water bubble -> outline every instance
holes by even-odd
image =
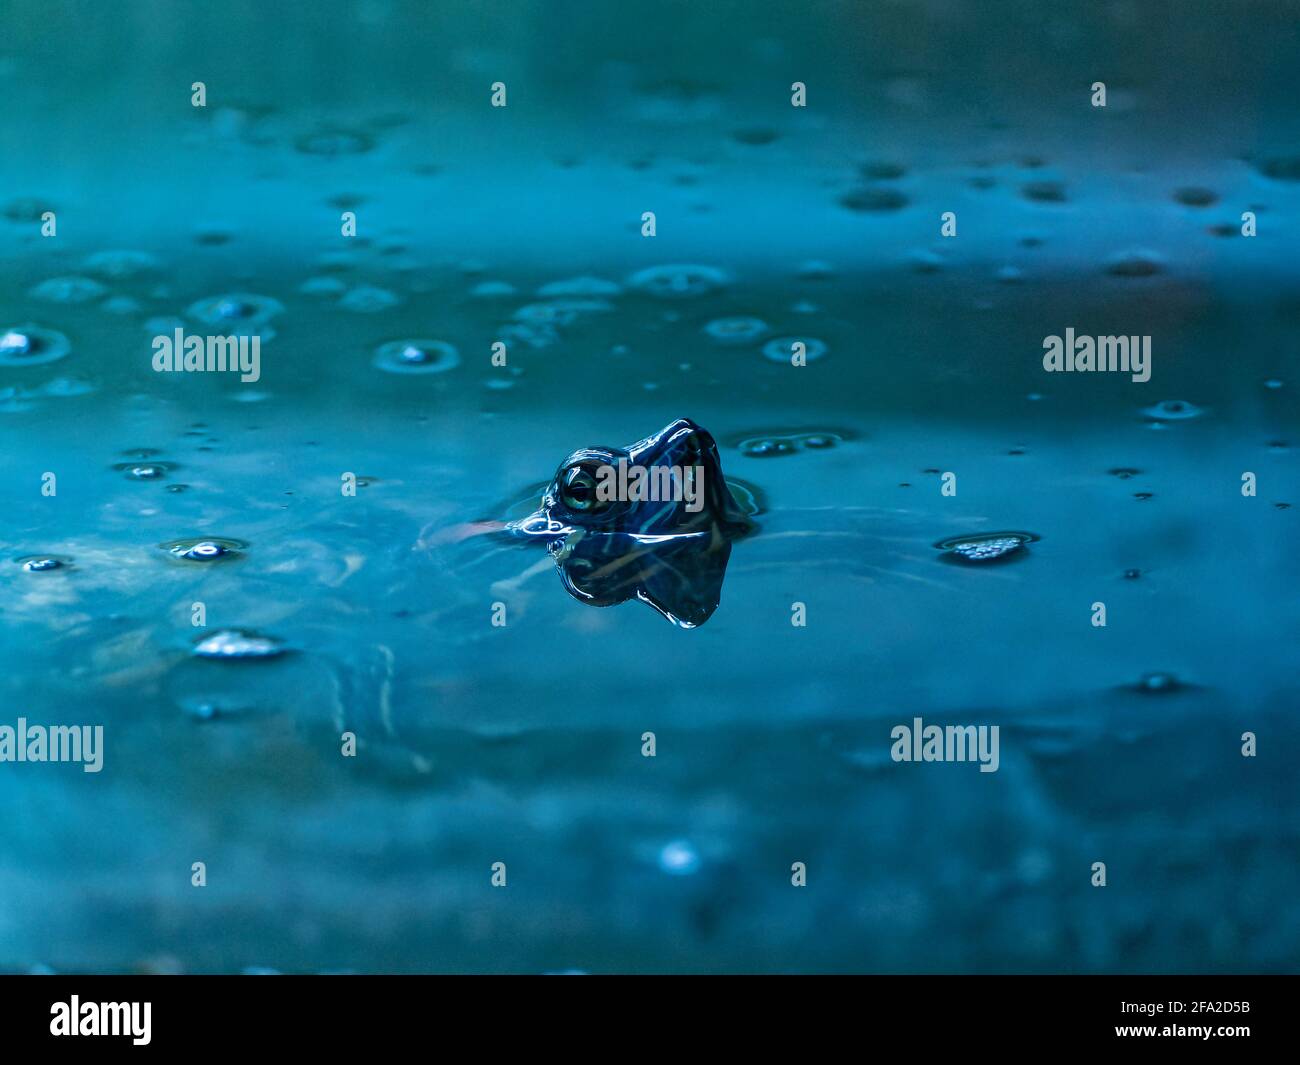
[[[1142,676],[1135,686],[1136,691],[1146,694],[1162,694],[1171,693],[1179,690],[1185,686],[1171,673],[1163,672],[1150,672]]]
[[[1021,551],[1026,545],[1039,539],[1035,534],[1022,532],[999,532],[987,534],[953,537],[938,542],[935,547],[964,562],[981,563],[1004,559]]]
[[[164,478],[171,470],[175,468],[175,464],[168,462],[134,461],[114,465],[113,469],[124,473],[127,478],[133,480],[158,480]]]
[[[740,316],[715,319],[707,323],[703,329],[704,333],[716,342],[723,345],[743,345],[756,341],[769,333],[771,329],[767,323],[755,317]]]
[[[507,341],[516,341],[537,349],[543,349],[554,345],[559,342],[559,334],[554,327],[544,324],[540,325],[521,323],[513,323],[498,330],[500,338]]]
[[[1204,409],[1182,400],[1166,400],[1144,409],[1140,412],[1149,418],[1161,421],[1169,421],[1191,419],[1204,414]]]
[[[246,542],[233,539],[207,537],[203,538],[172,541],[158,545],[174,558],[191,561],[207,562],[239,557],[244,549],[248,546]]]
[[[359,313],[376,313],[387,310],[402,303],[402,299],[399,295],[389,290],[369,285],[360,285],[351,289],[340,299],[338,306],[349,311]]]
[[[844,441],[845,437],[839,433],[828,431],[812,431],[808,432],[778,432],[757,434],[743,438],[736,445],[742,454],[748,457],[778,457],[797,453],[800,449],[827,450],[835,447]]]
[[[616,296],[622,293],[622,286],[613,281],[586,275],[572,278],[554,281],[540,287],[537,291],[537,295],[542,298],[563,297],[595,297]]]
[[[1062,203],[1067,201],[1067,195],[1063,183],[1052,181],[1037,181],[1027,183],[1021,187],[1021,194],[1030,201],[1041,203]]]
[[[107,291],[106,286],[91,278],[76,276],[63,276],[49,279],[38,284],[28,291],[28,295],[34,299],[63,304],[75,304],[87,302],[103,296]]]
[[[1198,207],[1204,207],[1212,205],[1218,201],[1218,195],[1211,190],[1200,187],[1184,187],[1176,190],[1173,195],[1175,201],[1187,206]]]
[[[146,252],[133,250],[109,250],[90,254],[83,262],[83,268],[90,272],[115,279],[130,278],[157,268],[158,262],[154,256]]]
[[[1162,259],[1153,252],[1142,250],[1134,250],[1121,253],[1111,258],[1107,263],[1105,270],[1107,274],[1118,277],[1133,278],[1149,277],[1160,273],[1164,269]]]
[[[1276,180],[1293,181],[1300,181],[1300,155],[1296,156],[1280,157],[1263,160],[1256,165],[1259,172],[1265,176]]]
[[[39,222],[44,212],[55,209],[34,197],[19,197],[6,202],[2,211],[4,217],[14,223]]]
[[[796,270],[796,277],[801,280],[812,281],[819,281],[831,279],[835,276],[835,268],[829,263],[822,260],[808,260],[799,264]]]
[[[860,173],[866,178],[873,180],[894,180],[904,177],[907,172],[905,167],[899,163],[887,161],[873,161],[862,164],[859,168]]]
[[[287,649],[281,640],[242,629],[223,629],[203,637],[197,641],[193,649],[193,654],[199,657],[223,660],[252,659],[265,659],[283,654]]]
[[[305,154],[329,157],[366,153],[374,147],[374,138],[361,131],[339,128],[328,128],[301,135],[295,142],[296,149]]]
[[[574,323],[581,315],[610,312],[615,309],[613,304],[601,299],[561,299],[548,302],[528,304],[515,310],[513,317],[517,320],[532,324],[564,326]]]
[[[305,280],[298,286],[298,291],[307,295],[333,295],[342,292],[346,287],[344,281],[336,277],[328,276],[317,276]]]
[[[794,453],[798,450],[793,443],[787,440],[771,439],[760,439],[743,442],[740,447],[742,454],[750,457],[775,457]]]
[[[673,264],[646,268],[631,275],[627,280],[628,287],[659,297],[668,298],[697,297],[713,293],[729,283],[730,277],[726,272],[710,266],[686,264],[682,265]]]
[[[193,238],[194,242],[202,246],[213,247],[223,246],[233,239],[232,235],[226,231],[213,229],[205,229],[195,233]]]
[[[87,382],[71,378],[60,377],[52,379],[42,386],[35,390],[35,394],[62,398],[89,394],[95,391],[95,387]]]
[[[249,327],[256,326],[283,312],[284,308],[280,302],[272,298],[249,293],[226,293],[199,300],[190,306],[186,312],[189,316],[207,324],[228,327],[232,326]]]
[[[933,250],[925,249],[919,249],[909,254],[908,260],[916,272],[926,274],[939,272],[944,267],[944,260],[942,256]]]
[[[683,840],[674,840],[665,845],[660,851],[658,860],[660,868],[666,873],[677,876],[691,875],[698,871],[701,861],[698,853],[690,842]]]
[[[107,313],[122,315],[133,314],[140,310],[141,304],[132,297],[124,295],[117,295],[109,298],[100,304],[100,308]]]
[[[469,293],[473,298],[497,298],[513,296],[516,292],[515,286],[503,281],[484,281],[474,286]]]
[[[738,143],[750,146],[764,146],[775,142],[780,136],[776,130],[766,127],[736,129],[732,134],[732,139]]]
[[[21,557],[16,560],[23,570],[30,573],[49,572],[67,568],[72,559],[55,555],[33,555]]]
[[[152,336],[171,335],[178,329],[184,330],[185,326],[183,319],[172,316],[155,316],[147,319],[143,324],[143,329]]]
[[[891,187],[864,187],[845,193],[839,200],[840,205],[851,211],[862,213],[890,212],[906,207],[909,201],[904,194]]]
[[[0,366],[30,366],[50,363],[67,355],[71,349],[67,337],[58,332],[30,324],[0,329]]]
[[[443,341],[426,339],[394,340],[381,345],[376,349],[372,362],[378,369],[392,373],[443,373],[460,365],[460,355],[455,347]]]
[[[806,361],[810,362],[825,356],[828,350],[827,344],[820,339],[808,337],[778,337],[765,344],[762,350],[763,355],[771,361],[789,364],[794,354],[793,344],[798,343],[804,344]]]
[[[197,720],[208,721],[215,719],[221,711],[217,703],[211,700],[202,698],[186,698],[180,701],[180,709],[188,716]]]

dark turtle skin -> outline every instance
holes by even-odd
[[[592,606],[609,606],[637,597],[677,626],[690,629],[707,621],[717,607],[732,541],[752,531],[755,525],[734,498],[724,476],[716,443],[708,432],[688,419],[678,419],[657,433],[625,448],[589,447],[574,452],[562,462],[534,514],[507,526],[515,534],[544,541],[556,560],[564,586],[577,599]],[[699,469],[703,482],[699,487],[702,504],[692,512],[686,499],[652,500],[598,499],[597,486],[601,466],[617,467],[620,461],[648,469],[661,466]]]

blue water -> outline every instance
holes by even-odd
[[[1300,950],[1296,681],[1288,652],[1300,628],[1296,442],[1300,307],[1297,25],[1294,5],[885,3],[322,2],[309,5],[29,3],[0,4],[0,334],[34,325],[66,337],[68,354],[46,362],[0,358],[0,720],[104,725],[104,766],[0,764],[0,968],[114,971],[1294,971]],[[572,450],[637,441],[682,416],[717,438],[724,471],[755,491],[758,531],[733,545],[717,611],[698,629],[676,628],[640,602],[593,610],[565,592],[546,553],[485,531],[521,513]],[[153,372],[151,341],[179,326],[192,333],[259,330],[262,378]],[[892,761],[890,731],[914,720],[1000,726],[1000,769]],[[1152,376],[1044,373],[1042,339],[1065,331],[1152,336]],[[1004,561],[961,564],[936,543],[1011,529],[1038,537]],[[195,643],[230,628],[272,639],[283,652],[257,661],[202,658]],[[440,341],[434,373],[391,373],[383,344]],[[831,435],[835,445],[754,455],[751,442]],[[216,559],[176,558],[171,545],[218,540],[230,550]],[[770,357],[794,339],[818,355],[801,368]],[[29,557],[58,557],[58,570],[25,571]]]

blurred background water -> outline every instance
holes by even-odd
[[[97,776],[66,765],[0,764],[0,967],[124,971],[1284,971],[1300,951],[1294,645],[1300,620],[1295,547],[1300,11],[1294,3],[710,3],[471,2],[159,3],[0,3],[0,332],[62,334],[69,352],[49,363],[0,358],[0,722],[103,723],[106,764]],[[629,444],[684,415],[719,439],[724,469],[760,494],[759,533],[734,545],[720,608],[704,627],[685,632],[636,602],[596,611],[567,596],[543,554],[478,536],[470,523],[503,518],[576,447]],[[220,333],[262,314],[262,380],[151,371],[154,334]],[[889,729],[913,720],[1001,725],[1001,768],[891,762]],[[1065,331],[1152,335],[1153,377],[1043,373],[1042,340]],[[932,545],[946,537],[1011,529],[1041,538],[1002,565],[955,565]],[[290,652],[264,661],[204,661],[193,641],[227,627],[272,635]],[[376,349],[412,337],[453,344],[460,359],[423,374],[385,373]],[[800,431],[835,434],[836,446],[756,457],[740,445]],[[215,536],[236,549],[210,562],[174,558],[161,544]],[[763,353],[794,338],[819,355],[798,370]],[[64,559],[55,571],[25,571],[27,556]],[[941,212],[957,213],[958,237],[939,238]],[[508,863],[508,888],[488,885],[492,862]],[[358,758],[339,756],[342,730],[358,735]],[[1092,862],[1107,862],[1108,887],[1089,886]],[[793,861],[808,863],[808,887],[790,887]],[[1241,757],[1243,731],[1259,735],[1259,757]],[[363,479],[354,499],[339,494],[345,471]],[[207,863],[208,887],[190,887],[193,861]],[[340,236],[342,211],[356,211],[358,236]]]

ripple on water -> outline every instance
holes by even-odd
[[[820,339],[809,337],[779,337],[769,341],[762,349],[763,356],[772,361],[789,364],[795,353],[794,345],[801,342],[804,346],[806,361],[811,362],[826,355],[828,351],[828,345]]]
[[[148,460],[138,460],[129,462],[115,464],[112,468],[124,474],[128,480],[147,481],[163,479],[176,467],[176,463]]]
[[[738,346],[755,342],[770,333],[770,326],[760,318],[745,316],[737,316],[714,319],[708,322],[703,328],[703,332],[718,344],[726,346]]]
[[[1068,199],[1065,187],[1062,183],[1053,181],[1036,181],[1027,183],[1021,187],[1021,193],[1023,197],[1033,202],[1042,203],[1063,203]]]
[[[589,299],[569,298],[529,304],[519,308],[512,314],[516,320],[536,325],[566,326],[572,324],[584,315],[608,313],[615,310],[614,304],[602,299]]]
[[[1204,207],[1212,205],[1218,201],[1218,195],[1211,190],[1201,187],[1183,187],[1176,190],[1173,195],[1175,201],[1187,206],[1198,207]]]
[[[202,299],[192,304],[186,312],[189,316],[207,324],[230,328],[245,329],[261,325],[284,310],[283,304],[273,298],[249,293],[224,293]]]
[[[1294,181],[1300,181],[1300,155],[1285,157],[1277,157],[1260,161],[1257,165],[1259,172],[1265,176],[1275,180]]]
[[[1192,419],[1205,414],[1205,409],[1185,401],[1179,400],[1165,400],[1143,409],[1141,413],[1147,417],[1159,421],[1170,421]]]
[[[1154,276],[1164,271],[1164,262],[1156,253],[1145,250],[1132,250],[1117,254],[1107,261],[1105,272],[1111,276],[1129,278],[1140,278]]]
[[[46,211],[50,211],[55,209],[43,201],[33,197],[17,197],[6,202],[0,212],[8,221],[16,223],[39,222]]]
[[[34,299],[61,304],[77,304],[91,301],[104,295],[109,290],[96,279],[80,276],[70,275],[47,279],[28,290],[28,295]]]
[[[331,276],[316,276],[305,280],[298,286],[298,291],[307,295],[335,295],[344,291],[346,287],[345,283],[342,279]]]
[[[49,363],[62,358],[70,353],[70,344],[66,336],[60,332],[29,324],[0,329],[0,366],[31,366]]]
[[[65,556],[41,554],[22,556],[15,560],[26,573],[44,573],[67,569],[71,566],[72,558]]]
[[[350,312],[370,314],[382,312],[398,305],[402,302],[402,297],[390,290],[376,286],[360,285],[348,290],[338,302],[339,307]]]
[[[372,363],[376,368],[389,373],[410,374],[442,373],[457,367],[461,360],[457,348],[443,341],[428,339],[407,339],[393,341],[382,344],[375,351]]]
[[[908,171],[903,165],[896,162],[880,160],[867,162],[860,165],[859,170],[864,177],[873,180],[894,180],[904,177]]]
[[[246,542],[231,538],[205,537],[164,542],[158,546],[174,558],[187,561],[208,562],[238,558],[248,546]]]
[[[1171,694],[1188,687],[1173,674],[1166,672],[1151,672],[1143,675],[1133,687],[1138,693],[1150,695]]]
[[[934,546],[955,560],[965,563],[988,563],[1008,558],[1022,552],[1026,545],[1040,539],[1037,535],[1027,532],[1005,531],[992,533],[952,537],[937,542]]]
[[[620,295],[623,290],[620,284],[602,278],[584,275],[555,281],[542,285],[537,291],[537,295],[542,298],[567,297],[607,297]]]
[[[200,638],[195,644],[192,653],[197,657],[221,660],[255,660],[276,657],[286,652],[287,648],[282,640],[243,629],[222,629]]]
[[[632,289],[662,298],[688,298],[708,295],[726,286],[730,281],[730,275],[718,268],[695,264],[670,264],[651,267],[636,272],[627,279],[627,285]]]
[[[83,259],[83,268],[89,272],[115,279],[130,278],[157,268],[158,262],[154,256],[146,252],[136,250],[123,249],[96,252]]]
[[[296,138],[295,147],[300,153],[326,157],[333,157],[367,153],[374,147],[374,138],[365,132],[352,129],[334,127],[313,131]]]
[[[838,202],[843,207],[856,213],[876,213],[896,211],[906,207],[909,201],[903,193],[892,187],[883,187],[870,186],[852,190],[841,196]]]

